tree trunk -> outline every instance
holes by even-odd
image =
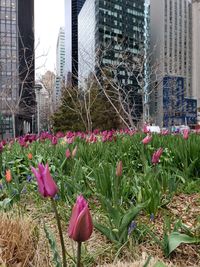
[[[13,134],[13,138],[16,138],[16,128],[15,125],[16,127],[15,122],[15,115],[16,114],[12,113],[12,120]]]

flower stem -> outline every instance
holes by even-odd
[[[63,265],[63,267],[67,267],[66,256],[64,241],[63,236],[61,225],[60,219],[57,209],[55,201],[53,198],[51,198],[52,206],[55,213],[55,215],[57,223],[60,239],[62,251]]]
[[[81,246],[82,242],[78,242],[77,256],[77,267],[81,267]]]

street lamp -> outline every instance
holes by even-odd
[[[40,130],[40,90],[42,89],[42,85],[40,84],[35,84],[34,88],[36,93],[37,110],[37,130],[39,136]]]

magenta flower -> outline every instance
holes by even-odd
[[[3,150],[3,146],[1,142],[0,144],[0,152],[1,154]]]
[[[184,129],[183,132],[183,137],[186,141],[189,137],[189,130],[188,129]]]
[[[45,197],[50,197],[52,198],[57,194],[58,190],[57,186],[52,177],[50,173],[48,164],[44,165],[40,163],[38,165],[38,170],[37,170],[33,167],[31,167],[31,169],[36,178],[38,185],[38,189],[41,195]]]
[[[51,141],[52,143],[52,145],[56,145],[58,142],[57,137],[53,136]]]
[[[76,203],[73,208],[71,218],[69,224],[68,233],[69,237],[78,242],[83,242],[89,239],[92,233],[93,229],[93,225],[91,215],[89,210],[87,201],[82,197],[84,196],[78,196],[76,202]]]
[[[163,152],[163,150],[164,149],[160,148],[155,152],[154,153],[152,157],[152,163],[155,164],[159,163],[159,160]]]
[[[142,140],[142,142],[143,144],[147,144],[151,142],[152,138],[152,136],[148,135]]]

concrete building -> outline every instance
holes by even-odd
[[[32,114],[35,112],[34,107],[34,92],[33,88],[34,82],[34,0],[27,1],[25,0],[0,0],[0,114],[1,119],[0,132],[1,138],[9,138],[13,135],[23,134],[24,130],[24,124],[30,124],[31,126]],[[14,120],[16,126],[13,130],[12,123]]]
[[[192,6],[193,26],[192,30],[193,40],[192,38],[193,42],[192,52],[193,52],[192,59],[193,61],[192,74],[193,80],[192,78],[192,83],[193,93],[192,91],[193,96],[197,99],[197,105],[199,113],[200,111],[200,0],[193,0]]]
[[[151,101],[151,114],[153,122],[161,126],[163,125],[163,118],[164,114],[163,109],[163,97],[164,77],[173,77],[178,81],[180,77],[184,79],[184,97],[192,97],[192,4],[190,0],[151,0],[150,5],[150,43],[152,54],[152,66],[159,66],[159,77],[154,77],[157,88],[152,92]],[[175,124],[174,118],[171,118],[171,123]],[[168,80],[172,79],[165,79]]]
[[[65,0],[65,29],[66,45],[65,43],[66,51],[66,81],[67,83],[77,85],[78,81],[77,77],[78,75],[78,15],[85,1],[86,0]]]
[[[55,86],[56,86],[55,90],[54,99],[56,104],[58,104],[61,96],[62,87],[63,87],[65,79],[65,32],[64,28],[60,28],[58,37],[57,41],[56,56],[56,81]]]
[[[145,29],[145,1],[133,0],[122,1],[116,0],[107,1],[99,0],[86,0],[79,14],[78,21],[78,49],[79,77],[81,81],[88,78],[91,72],[98,72],[97,64],[101,64],[103,66],[117,66],[114,74],[117,78],[120,85],[126,91],[133,92],[134,87],[134,93],[131,93],[129,97],[131,98],[130,102],[134,102],[136,117],[140,119],[142,112],[142,97],[139,91],[135,77],[124,67],[119,66],[123,56],[136,61],[140,55],[140,51],[144,51]]]

